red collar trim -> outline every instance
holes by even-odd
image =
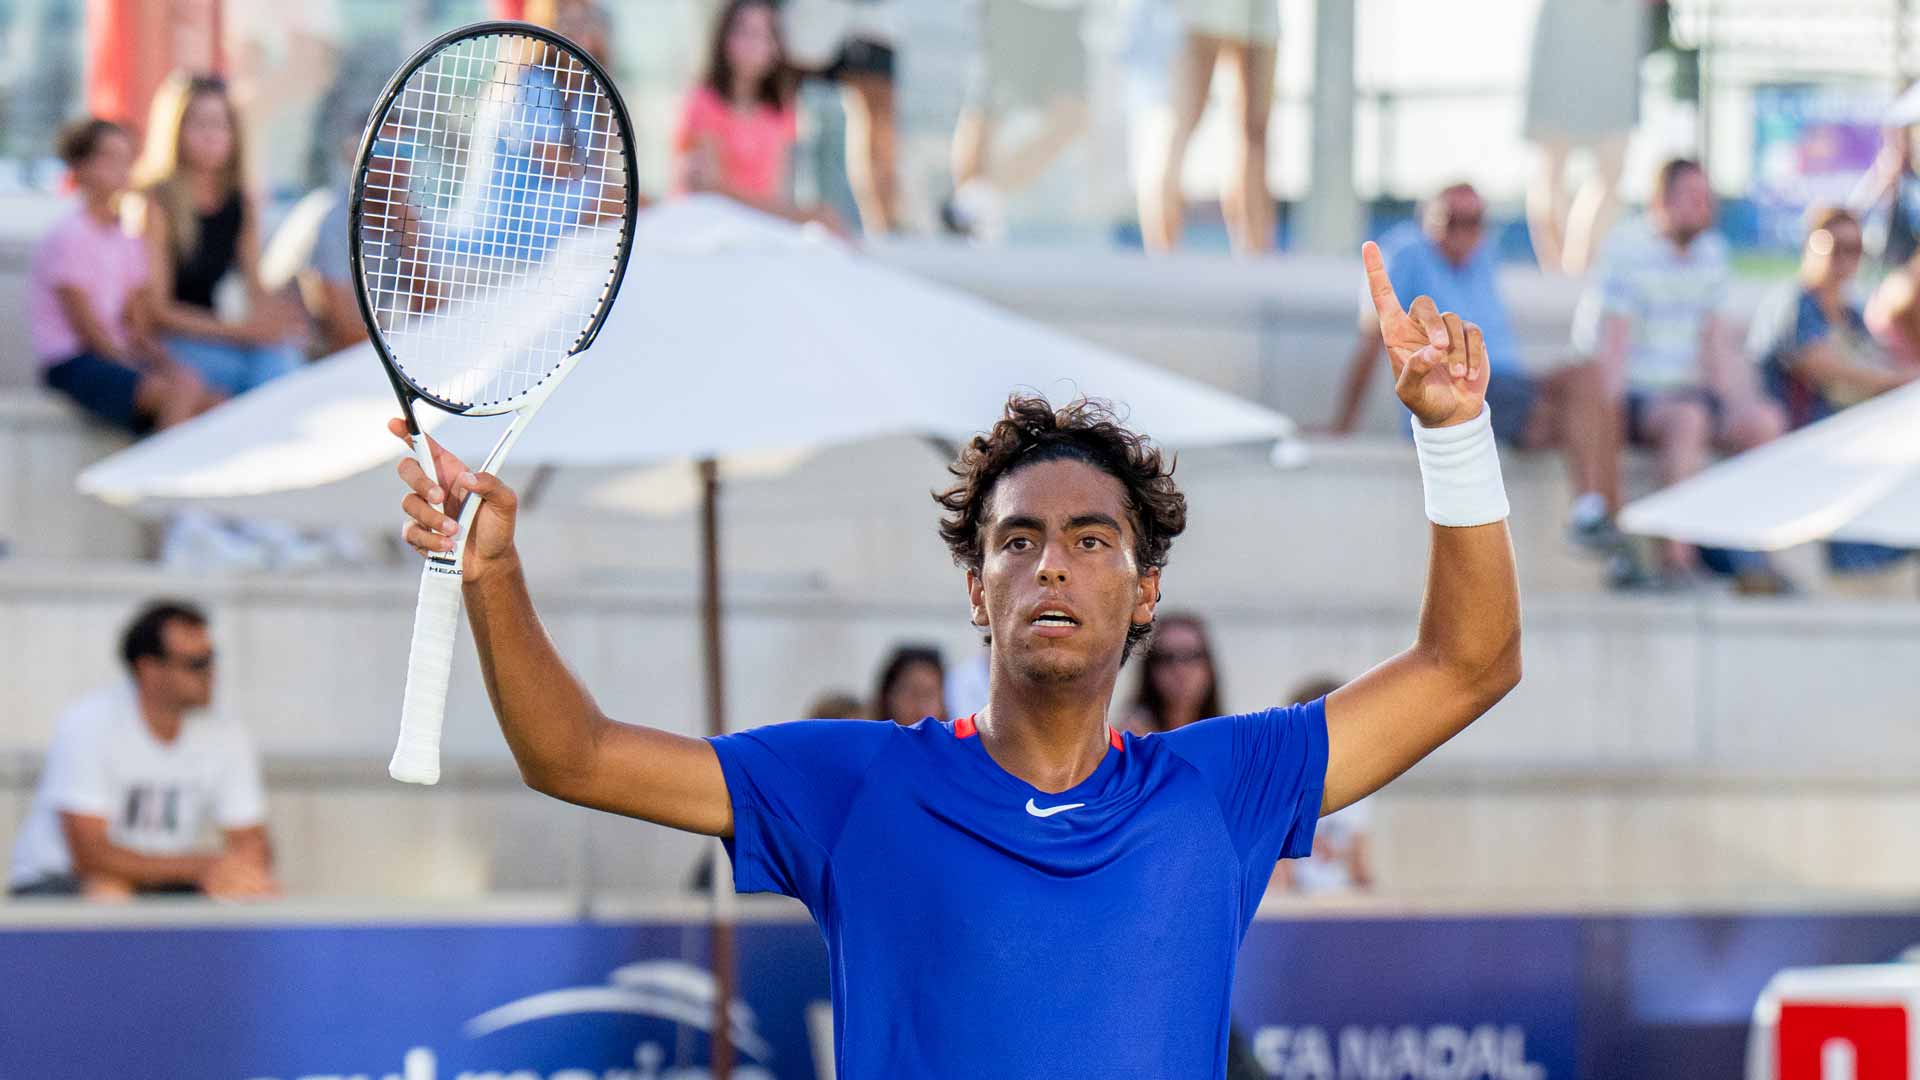
[[[962,740],[976,736],[978,732],[976,714],[960,718],[954,721],[952,730],[955,737]],[[1121,735],[1118,731],[1109,726],[1108,730],[1110,746],[1114,749],[1124,752],[1126,747]]]

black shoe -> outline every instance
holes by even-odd
[[[1584,520],[1569,520],[1566,529],[1566,538],[1569,544],[1582,553],[1595,558],[1612,559],[1627,549],[1628,541],[1609,517],[1600,516]]]

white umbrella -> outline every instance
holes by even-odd
[[[1776,550],[1822,539],[1863,541],[1920,548],[1920,382],[1857,405],[1769,444],[1716,465],[1687,480],[1628,505],[1619,517],[1622,528],[1632,533],[1673,538],[1695,543],[1755,550]]]
[[[1121,403],[1133,424],[1167,446],[1186,447],[1287,437],[1294,425],[1278,413],[1022,318],[967,295],[889,269],[818,234],[709,196],[668,203],[641,215],[623,290],[592,351],[526,432],[510,459],[515,465],[624,466],[689,459],[766,459],[769,455],[906,433],[962,439],[994,420],[1010,391],[1031,387],[1060,401],[1081,393]],[[319,506],[323,520],[391,521],[391,466],[401,449],[383,427],[397,405],[369,345],[341,352],[99,462],[79,476],[81,490],[115,502],[246,497],[301,490],[301,499],[275,499],[276,513]],[[457,422],[423,407],[420,421],[453,437],[457,450],[485,445],[487,424]]]

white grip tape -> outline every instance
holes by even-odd
[[[439,568],[431,560],[423,570],[416,612],[398,742],[388,770],[393,780],[432,785],[439,779],[441,735],[455,638],[462,597],[460,574]]]
[[[1426,428],[1416,419],[1412,420],[1412,431],[1422,478],[1427,516],[1435,524],[1448,527],[1473,527],[1507,519],[1510,512],[1488,406],[1483,405],[1480,413],[1469,421],[1449,427]]]

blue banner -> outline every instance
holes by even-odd
[[[707,973],[709,936],[704,922],[637,921],[447,926],[280,926],[0,931],[0,1080],[170,1080],[690,1080],[706,1076],[715,987]],[[1920,915],[1344,918],[1256,921],[1239,961],[1235,1016],[1266,1074],[1287,1080],[1533,1080],[1625,1076],[1654,1080],[1740,1075],[1748,1015],[1764,982],[1783,967],[1886,961],[1920,940]],[[824,944],[808,922],[750,922],[734,929],[739,978],[729,1021],[739,1080],[813,1080],[831,1040]],[[1126,993],[1124,965],[1116,966],[1115,993]]]

